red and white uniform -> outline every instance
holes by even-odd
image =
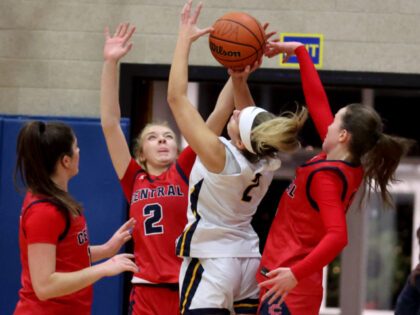
[[[126,197],[131,206],[129,216],[135,218],[137,222],[132,234],[134,243],[135,262],[141,271],[133,275],[132,284],[150,284],[154,285],[165,284],[178,284],[179,271],[182,259],[175,255],[175,241],[182,232],[187,222],[186,216],[188,201],[188,178],[196,157],[191,148],[187,147],[180,155],[175,163],[170,166],[168,170],[157,176],[147,174],[136,161],[132,159],[123,177],[120,181]],[[158,311],[162,313],[162,307],[171,303],[166,299],[162,304],[162,296],[152,301],[153,297],[151,292],[149,297],[140,301],[139,295],[149,294],[144,291],[161,289],[156,287],[135,287],[136,292],[132,291],[131,300],[135,314],[140,313],[145,314],[146,309],[152,315],[154,311],[151,307],[160,307]],[[176,311],[179,307],[179,300],[178,289],[169,299],[175,298]],[[151,303],[155,306],[149,305],[140,312],[138,308],[140,304]]]
[[[56,245],[56,272],[74,272],[90,266],[89,241],[86,222],[83,215],[73,217],[64,209],[49,201],[47,197],[36,196],[28,191],[23,204],[20,222],[19,242],[21,254],[22,272],[21,276],[22,288],[19,292],[19,299],[14,314],[58,314],[62,315],[83,314],[90,314],[92,301],[92,285],[74,293],[64,296],[41,301],[36,296],[32,286],[28,264],[28,244],[45,243]]]
[[[276,215],[269,232],[257,277],[257,282],[268,280],[260,271],[264,267],[270,271],[280,267],[290,267],[294,275],[298,281],[298,285],[292,290],[286,298],[285,303],[292,315],[303,315],[318,314],[322,296],[322,268],[333,260],[347,244],[347,229],[345,215],[363,179],[363,170],[361,166],[353,165],[344,161],[326,160],[326,154],[324,151],[297,169],[295,179],[282,196]],[[328,126],[332,123],[333,118],[326,95],[312,62],[305,47],[301,46],[295,50],[300,64],[302,82],[307,105],[312,118],[322,139],[326,136]],[[308,295],[307,299],[301,298]]]

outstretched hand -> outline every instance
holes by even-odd
[[[264,38],[265,42],[268,42],[269,38],[276,34],[277,33],[276,31],[272,31],[268,33],[266,33],[267,27],[268,29],[269,24],[270,23],[266,22],[263,27],[264,31]]]
[[[135,273],[139,271],[139,269],[132,260],[135,256],[132,254],[120,254],[114,256],[101,264],[103,269],[106,276],[113,276],[125,271],[129,271]]]
[[[107,242],[105,245],[107,249],[108,257],[110,257],[116,254],[121,248],[124,244],[132,238],[132,231],[135,227],[136,221],[134,218],[131,218],[121,226],[113,235]]]
[[[230,68],[228,69],[228,73],[232,78],[233,80],[237,80],[241,79],[245,81],[248,79],[249,75],[260,67],[262,63],[262,58],[254,62],[254,64],[246,66],[243,70],[237,71],[239,70],[234,70]]]
[[[263,55],[260,56],[262,57],[257,60],[251,65],[247,66],[242,70],[238,71],[239,70],[234,70],[230,68],[228,70],[228,74],[233,77],[231,78],[233,79],[237,79],[242,78],[240,79],[248,80],[247,79],[251,73],[258,69],[262,64],[262,59]],[[269,23],[265,23],[263,27],[265,33],[264,34],[264,40],[267,44],[268,39],[277,33],[275,32],[277,31],[271,31],[273,32],[266,33],[266,31],[269,25]],[[263,52],[264,54],[266,50],[266,45],[264,45]]]
[[[192,0],[189,0],[184,6],[181,12],[181,16],[179,32],[179,36],[182,36],[187,39],[191,42],[193,42],[203,35],[209,33],[214,29],[212,27],[208,27],[203,29],[198,28],[196,25],[202,6],[202,2],[199,3],[196,10],[192,16],[191,13]]]
[[[277,55],[282,53],[286,54],[286,56],[283,61],[283,63],[287,61],[290,57],[291,56],[295,54],[295,51],[298,47],[303,45],[302,43],[298,42],[282,42],[281,43],[279,39],[274,39],[274,40],[267,42],[266,47],[265,56],[271,58]]]
[[[119,24],[113,36],[114,37],[110,37],[108,26],[105,30],[105,37],[106,37],[104,49],[104,60],[109,61],[113,61],[118,62],[121,58],[125,56],[132,47],[133,43],[131,42],[127,44],[128,41],[131,37],[135,30],[134,26],[130,28],[130,23],[127,22],[126,24]]]
[[[267,273],[269,279],[259,284],[259,287],[267,287],[271,286],[271,288],[263,295],[262,300],[266,299],[272,295],[269,301],[269,304],[273,303],[280,295],[282,297],[277,305],[281,305],[284,301],[289,292],[295,287],[298,283],[290,268],[284,268],[280,267]]]

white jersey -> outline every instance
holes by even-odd
[[[266,193],[273,177],[273,171],[259,171],[265,162],[253,164],[247,160],[239,150],[225,138],[219,137],[226,147],[226,162],[224,170],[219,174],[209,172],[204,166],[198,157],[192,169],[190,176],[189,189],[190,193],[189,200],[189,205],[187,213],[188,221],[183,233],[177,240],[177,255],[183,257],[210,258],[223,257],[260,257],[258,236],[251,225],[252,218],[255,213],[260,202]]]

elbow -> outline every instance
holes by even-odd
[[[167,101],[170,107],[172,108],[176,106],[181,103],[182,97],[183,96],[175,93],[169,93],[168,91]]]
[[[109,131],[114,129],[120,125],[120,123],[119,119],[112,119],[101,117],[101,125],[102,129],[104,132]]]
[[[37,298],[41,301],[45,301],[49,299],[53,298],[57,296],[57,291],[54,287],[51,282],[51,279],[33,279],[33,277],[31,277],[31,281],[33,289],[34,292]]]
[[[334,248],[336,249],[338,255],[348,244],[348,240],[347,233],[345,230],[331,230],[326,234],[330,235],[328,237],[329,241]]]
[[[168,104],[172,107],[177,105],[183,102],[183,101],[186,97],[186,89],[180,88],[171,84],[171,79],[168,86],[167,95],[167,100]]]
[[[110,121],[101,117],[101,126],[103,130],[104,130],[108,129],[111,125]]]
[[[34,284],[33,287],[36,297],[41,301],[45,301],[53,297],[47,289],[42,287],[43,286],[38,286]]]
[[[341,236],[338,241],[338,247],[340,248],[340,252],[348,245],[348,241],[347,234],[345,233],[342,235]]]
[[[167,97],[167,101],[170,106],[175,103],[176,99],[176,97],[174,97],[174,95],[170,93],[168,93]]]
[[[179,99],[179,93],[176,93],[175,89],[168,87],[167,100],[167,101],[169,104],[170,105],[175,104]]]

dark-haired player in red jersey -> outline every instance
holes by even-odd
[[[120,112],[118,100],[117,69],[118,61],[132,48],[132,43],[127,43],[135,29],[127,24],[118,26],[113,38],[106,32],[101,91],[101,122],[112,161],[130,206],[130,217],[135,218],[137,222],[133,234],[135,261],[141,270],[133,275],[129,310],[130,314],[179,314],[179,298],[178,283],[180,267],[182,260],[175,255],[175,240],[182,232],[187,222],[186,214],[188,202],[188,178],[196,156],[189,146],[178,157],[177,142],[174,132],[164,123],[154,123],[147,125],[139,135],[134,151],[135,159],[131,157],[128,146],[120,126]],[[231,80],[228,80],[218,99],[215,109],[207,121],[208,126],[217,134],[221,134],[225,124],[233,110],[233,93]]]
[[[300,43],[295,42],[283,43],[275,40],[268,43],[265,55],[269,57],[284,53],[288,56],[296,54],[299,61],[303,88],[308,108],[320,136],[323,140],[323,152],[301,166],[297,169],[295,178],[281,198],[275,218],[271,226],[262,257],[257,279],[261,288],[260,303],[260,314],[307,315],[318,314],[322,298],[322,268],[340,253],[347,243],[347,231],[345,215],[363,179],[372,187],[379,188],[383,201],[389,202],[388,182],[393,179],[393,174],[402,156],[412,144],[411,140],[389,136],[383,133],[383,125],[380,117],[372,107],[356,104],[352,104],[341,108],[333,118],[323,87],[306,48]],[[377,185],[371,184],[377,179]]]
[[[116,232],[107,243],[97,246],[90,246],[86,221],[82,212],[82,206],[68,192],[68,181],[78,173],[79,161],[79,150],[76,137],[70,126],[60,122],[51,122],[31,121],[24,125],[18,135],[17,150],[17,161],[15,175],[15,186],[19,175],[23,185],[27,190],[20,217],[19,243],[20,247],[22,270],[21,279],[22,287],[19,291],[19,300],[13,315],[32,315],[55,314],[70,315],[74,314],[87,315],[91,313],[93,283],[105,276],[111,276],[126,271],[136,272],[138,268],[130,259],[135,257],[130,254],[115,255],[124,243],[131,239],[130,230],[135,226],[135,219],[130,219]],[[95,262],[114,256],[102,263],[91,266],[91,262]]]

